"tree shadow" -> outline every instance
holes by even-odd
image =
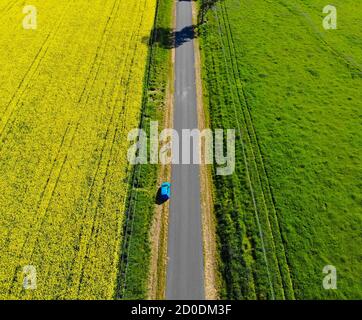
[[[197,33],[195,29],[196,27],[195,25],[191,25],[186,27],[179,31],[174,31],[170,28],[164,28],[162,27],[153,29],[152,34],[151,32],[151,37],[144,37],[142,40],[143,43],[147,43],[150,46],[157,46],[161,47],[165,49],[171,49],[176,48],[187,42],[192,40],[196,38]],[[185,1],[187,0],[182,0]]]
[[[142,39],[142,42],[147,44],[151,47],[156,45],[162,48],[169,49],[177,48],[183,44],[197,38],[198,34],[198,27],[205,22],[205,17],[207,12],[214,7],[216,3],[224,0],[202,0],[200,6],[198,17],[198,23],[186,27],[179,31],[175,31],[170,28],[166,28],[160,27],[152,29],[151,35]],[[190,2],[196,0],[177,0],[180,2]]]

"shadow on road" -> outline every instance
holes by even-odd
[[[151,46],[157,45],[166,49],[171,49],[176,48],[187,42],[197,38],[197,28],[205,22],[205,16],[208,11],[213,8],[216,3],[224,0],[202,0],[200,6],[198,17],[198,24],[196,25],[194,24],[186,27],[179,31],[175,31],[170,28],[154,28],[151,33],[151,36],[145,37],[141,41]],[[196,0],[179,0],[179,2],[190,2]]]
[[[150,39],[150,37],[144,37],[142,41],[150,46],[158,45],[159,46],[166,49],[171,49],[176,48],[189,41],[196,38],[195,25],[191,25],[184,28],[180,31],[174,31],[170,28],[157,28],[153,29],[152,33],[153,35],[153,39]]]

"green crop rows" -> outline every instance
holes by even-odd
[[[362,5],[352,1],[333,1],[339,12],[338,30],[324,30],[322,26],[324,1],[303,1],[291,0],[267,1],[226,0],[216,1],[206,13],[198,30],[201,40],[205,99],[212,128],[235,128],[237,132],[236,173],[228,177],[214,176],[215,210],[218,223],[217,229],[221,259],[220,268],[223,280],[221,291],[221,298],[244,299],[262,299],[361,298],[362,255],[361,172],[360,145],[362,141],[360,128],[361,108],[362,32],[361,27]],[[323,266],[331,264],[337,268],[338,290],[323,290]]]

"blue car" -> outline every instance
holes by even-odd
[[[165,183],[162,183],[160,191],[160,196],[161,200],[166,201],[170,199],[171,185],[171,183],[167,182],[163,182]]]

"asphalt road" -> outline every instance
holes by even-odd
[[[190,164],[173,164],[172,169],[172,186],[170,208],[168,246],[168,257],[166,299],[173,300],[177,299],[184,300],[204,299],[204,281],[202,235],[201,222],[200,191],[200,171],[198,165]],[[175,66],[174,129],[181,135],[182,129],[191,129],[198,128],[197,113],[194,48],[192,24],[192,1],[180,0],[176,3]],[[182,150],[180,150],[180,160],[182,157]]]

